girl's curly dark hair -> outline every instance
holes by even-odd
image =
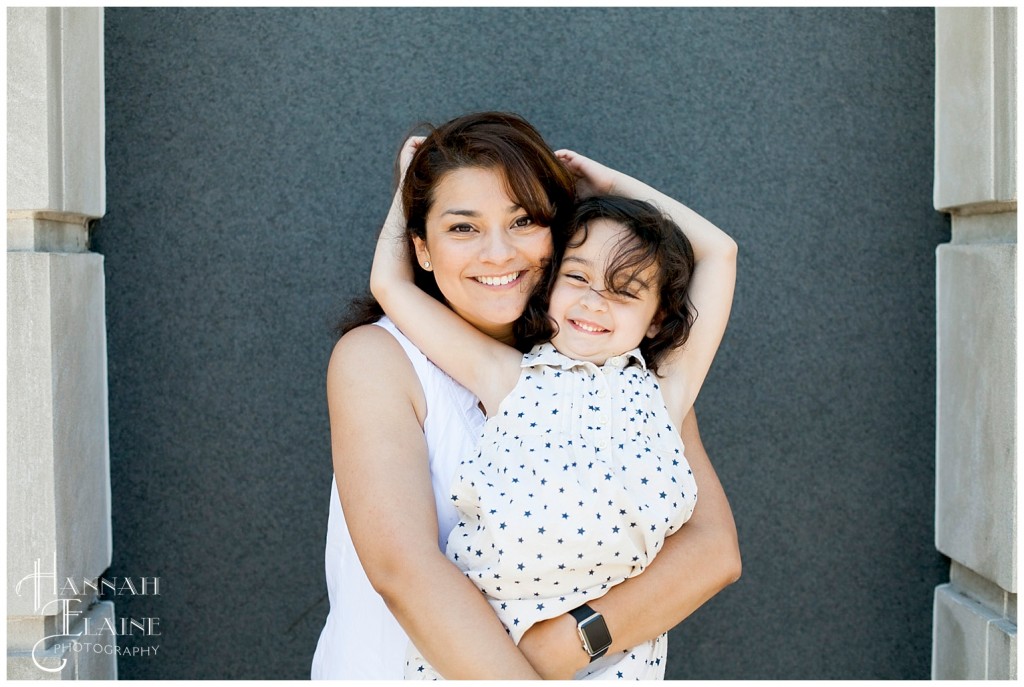
[[[694,266],[694,257],[691,244],[677,225],[650,203],[617,196],[595,196],[579,203],[570,222],[567,243],[556,250],[515,329],[520,349],[527,350],[534,345],[548,341],[557,333],[556,325],[547,315],[552,290],[566,249],[581,246],[587,239],[589,222],[599,219],[608,219],[626,227],[631,233],[616,246],[616,252],[609,261],[604,282],[612,293],[620,292],[652,265],[657,265],[657,290],[659,305],[655,320],[659,330],[654,337],[645,337],[639,347],[649,368],[655,372],[668,354],[685,343],[697,314],[688,297],[688,289]]]

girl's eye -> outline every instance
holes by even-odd
[[[609,298],[611,298],[619,302],[637,301],[641,298],[641,291],[625,286],[615,289],[608,289],[606,292]]]
[[[576,273],[564,273],[563,276],[568,279],[584,284],[588,282],[583,275]]]

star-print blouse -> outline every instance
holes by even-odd
[[[658,383],[637,349],[610,359],[602,366],[567,358],[547,342],[524,354],[519,382],[485,424],[477,456],[464,460],[457,470],[451,498],[461,517],[448,538],[447,554],[487,596],[516,643],[533,623],[562,614],[604,594],[611,587],[643,571],[654,558],[665,538],[688,520],[696,503],[696,485],[684,454],[681,436],[670,420]]]

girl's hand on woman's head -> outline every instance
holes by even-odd
[[[616,193],[617,179],[623,174],[571,150],[562,149],[555,152],[556,157],[563,163],[576,178],[576,189],[578,198],[582,200],[597,195],[607,195]]]

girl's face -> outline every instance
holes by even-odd
[[[615,292],[604,282],[609,261],[614,258],[619,242],[632,236],[630,230],[619,223],[606,219],[598,219],[587,224],[587,239],[581,246],[567,248],[552,289],[548,314],[558,327],[552,342],[562,355],[603,365],[608,358],[622,354],[638,346],[645,336],[653,336],[658,332],[654,320],[659,308],[658,283],[658,267],[651,265],[628,284],[615,284]]]
[[[453,310],[469,323],[492,337],[511,343],[513,323],[521,316],[530,295],[540,278],[542,265],[550,258],[553,248],[550,228],[536,224],[508,193],[503,172],[495,169],[467,167],[447,173],[434,188],[433,202],[426,219],[426,240],[413,237],[417,258],[421,266],[428,261],[440,290]]]

